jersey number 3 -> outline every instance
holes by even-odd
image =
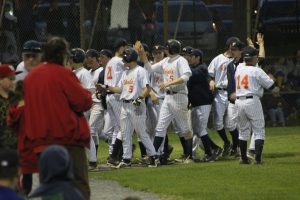
[[[113,79],[112,74],[112,66],[108,66],[108,67],[107,71],[108,69],[107,76],[107,78],[106,76],[107,80],[112,80]]]
[[[249,88],[248,84],[249,85],[248,75],[246,75],[241,78],[239,74],[237,77],[237,89],[240,89],[242,85],[244,89],[248,89]]]

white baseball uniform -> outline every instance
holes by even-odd
[[[222,130],[224,127],[224,116],[228,107],[228,97],[226,89],[227,87],[228,82],[227,75],[227,65],[234,59],[225,56],[224,54],[220,54],[213,59],[208,67],[208,72],[211,77],[214,78],[216,90],[214,102],[213,106],[214,117],[214,121],[216,130]],[[226,122],[228,121],[226,118]]]
[[[82,86],[92,92],[95,92],[95,85],[92,79],[92,77],[89,71],[82,66],[82,67],[79,68],[73,71],[79,80]],[[96,151],[95,144],[91,134],[90,146],[89,157],[89,161],[92,162],[97,162]],[[88,121],[89,121],[91,110],[88,111],[84,113],[84,114],[87,120]]]
[[[138,98],[143,91],[145,87],[149,86],[149,76],[146,70],[140,66],[136,66],[135,68],[124,71],[122,77],[118,86],[123,90],[120,97],[122,104],[120,118],[121,131],[123,142],[123,159],[127,159],[130,160],[132,156],[132,135],[135,129],[138,136],[145,147],[147,152],[147,156],[152,156],[156,155],[155,149],[149,136],[146,131],[146,106],[144,101],[138,106],[133,105],[132,101]]]
[[[122,140],[121,136],[120,127],[120,112],[122,104],[120,100],[120,95],[118,94],[112,94],[108,93],[106,98],[107,104],[107,110],[110,119],[106,122],[105,123],[111,122],[112,124],[111,125],[107,124],[105,126],[109,129],[111,129],[107,127],[112,126],[113,128],[112,143],[109,145],[111,145],[110,150],[112,150],[112,146],[115,142],[115,140],[118,136],[118,139]],[[108,62],[105,68],[104,83],[106,85],[114,87],[117,87],[120,80],[125,69],[124,65],[122,61],[122,58],[115,56]]]
[[[237,98],[236,103],[238,110],[239,117],[238,117],[240,128],[239,139],[245,141],[249,139],[251,130],[251,128],[256,141],[257,139],[264,140],[265,138],[265,129],[264,131],[265,124],[263,111],[261,103],[260,98],[263,94],[263,88],[268,89],[275,83],[261,68],[250,66],[241,65],[237,69],[235,74],[236,88],[236,94]]]
[[[173,118],[178,125],[181,133],[187,134],[191,134],[190,127],[188,121],[188,111],[187,107],[188,103],[186,82],[180,84],[168,87],[165,92],[165,98],[162,105],[158,121],[156,128],[156,136],[161,137],[165,137],[167,129]],[[150,71],[161,73],[163,74],[163,82],[168,82],[179,78],[183,75],[191,76],[191,71],[188,63],[186,59],[178,55],[171,58],[169,57],[165,58],[161,61],[155,64],[151,65],[149,63],[145,64],[145,68]]]

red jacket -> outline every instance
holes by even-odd
[[[35,173],[39,172],[38,167],[38,158],[36,154],[34,153],[33,149],[29,147],[31,145],[25,139],[25,129],[24,106],[13,105],[9,107],[8,112],[7,122],[8,126],[15,129],[17,138],[18,151],[20,156],[20,161],[21,173],[24,174],[28,174]]]
[[[59,65],[51,63],[42,63],[30,71],[24,81],[25,118],[26,137],[30,142],[33,148],[35,148],[35,152],[40,152],[46,147],[53,144],[68,145],[75,145],[89,147],[90,143],[90,133],[87,121],[84,117],[83,112],[88,110],[91,108],[92,102],[91,93],[80,85],[80,83],[76,76],[69,70]]]

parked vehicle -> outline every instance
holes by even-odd
[[[212,18],[209,12],[207,7],[204,2],[198,0],[194,2],[191,0],[187,0],[183,1],[177,0],[168,1],[168,22],[169,38],[173,38],[176,33],[176,39],[180,40],[184,45],[189,45],[203,49],[207,49],[212,50],[217,48],[217,33],[213,26]],[[159,1],[155,3],[156,20],[156,24],[158,28],[159,34],[163,34],[163,1]],[[181,4],[182,6],[182,11],[179,23],[177,26],[177,20],[180,12]],[[175,32],[177,27],[177,33]]]

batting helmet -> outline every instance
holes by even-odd
[[[136,50],[130,47],[129,47],[127,48],[126,48],[123,54],[123,60],[124,62],[129,63],[133,61],[137,61],[138,57],[138,53],[135,51]]]
[[[71,51],[71,55],[70,57],[73,61],[75,63],[82,63],[84,61],[85,57],[85,51],[83,49],[79,48],[73,48]]]
[[[181,43],[177,40],[173,39],[169,39],[167,42],[166,46],[168,50],[171,55],[178,54],[181,52]]]

